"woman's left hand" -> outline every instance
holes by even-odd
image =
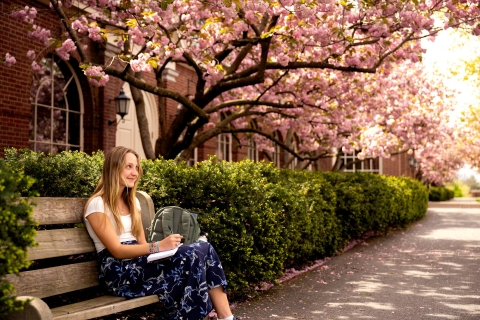
[[[183,238],[183,236],[179,234],[172,234],[165,238],[166,239],[161,240],[163,250],[170,250],[176,248],[181,242]]]

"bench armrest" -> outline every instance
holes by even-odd
[[[31,301],[27,303],[22,311],[17,311],[10,314],[6,316],[5,320],[50,320],[53,318],[52,313],[46,303],[42,300],[38,298],[29,296],[20,296],[16,298],[19,300],[26,300],[30,299]],[[36,285],[35,283],[31,285]]]

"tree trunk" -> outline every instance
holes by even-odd
[[[341,166],[342,161],[341,157],[342,153],[338,152],[334,165],[331,171],[336,172],[340,171],[342,169]]]

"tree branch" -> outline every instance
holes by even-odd
[[[293,156],[297,158],[301,161],[310,160],[314,161],[319,159],[323,157],[321,156],[309,156],[311,155],[303,156],[294,150],[293,150],[288,146],[278,139],[269,134],[259,130],[252,128],[240,128],[236,129],[228,128],[223,128],[220,133],[254,133],[265,137],[278,145],[283,149],[288,152]]]
[[[121,79],[129,83],[138,88],[156,95],[166,97],[178,102],[194,112],[197,116],[203,120],[208,122],[208,115],[200,108],[189,99],[183,95],[172,91],[153,86],[145,82],[139,80],[132,76],[119,71],[111,67],[108,67],[103,70],[108,74]]]
[[[88,61],[87,56],[83,49],[83,47],[79,44],[81,43],[76,32],[74,31],[68,23],[69,19],[59,5],[58,0],[51,0],[50,2],[57,13],[61,19],[61,20],[65,27],[69,35],[73,40],[76,45],[77,43],[77,50],[83,63],[87,63]]]
[[[292,104],[286,104],[278,103],[267,101],[255,101],[249,100],[239,99],[237,100],[231,100],[214,106],[205,108],[204,111],[208,114],[210,114],[218,111],[222,109],[234,106],[242,105],[263,106],[268,106],[276,108],[285,109],[291,109],[296,107],[298,107]]]

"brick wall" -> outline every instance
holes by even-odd
[[[36,62],[40,61],[46,54],[53,52],[55,48],[45,48],[43,44],[29,38],[26,29],[27,25],[9,16],[13,4],[19,7],[34,6],[38,11],[36,25],[61,32],[61,25],[56,15],[47,7],[36,1],[14,1],[6,0],[0,3],[0,9],[3,17],[0,21],[0,56],[3,58],[7,52],[15,56],[17,62],[11,67],[7,68],[4,64],[0,62],[0,157],[4,155],[3,151],[5,147],[29,148],[29,130],[31,115],[30,93],[32,78],[31,60],[26,57],[27,51],[33,49],[37,54]],[[90,85],[79,67],[78,56],[72,55],[69,62],[75,71],[80,83],[83,100],[83,150],[88,153],[101,149],[106,151],[115,146],[116,129],[115,125],[108,126],[107,121],[116,119],[116,113],[114,99],[119,93],[123,82],[115,78],[111,78],[107,86],[98,88]],[[89,43],[88,55],[96,62],[103,62],[106,58],[103,48],[94,43]]]
[[[399,176],[414,177],[414,172],[415,174],[414,168],[410,167],[408,160],[410,156],[406,153],[402,153],[404,154],[395,155],[388,159],[383,159],[383,168],[382,173],[386,175]]]
[[[27,5],[27,2],[5,0],[0,3],[0,11],[2,14],[2,19],[0,19],[0,56],[3,60],[7,52],[14,56],[17,60],[16,64],[11,67],[7,67],[2,63],[0,63],[0,156],[3,156],[3,151],[5,147],[28,148],[30,115],[31,115],[30,96],[30,87],[32,74],[31,67],[31,62],[26,56],[28,49],[34,49],[37,53],[43,48],[42,44],[34,42],[27,38],[26,25],[10,17],[8,13],[12,5],[23,6]],[[38,21],[38,25],[53,27],[54,23],[51,20],[51,15],[44,13]]]

